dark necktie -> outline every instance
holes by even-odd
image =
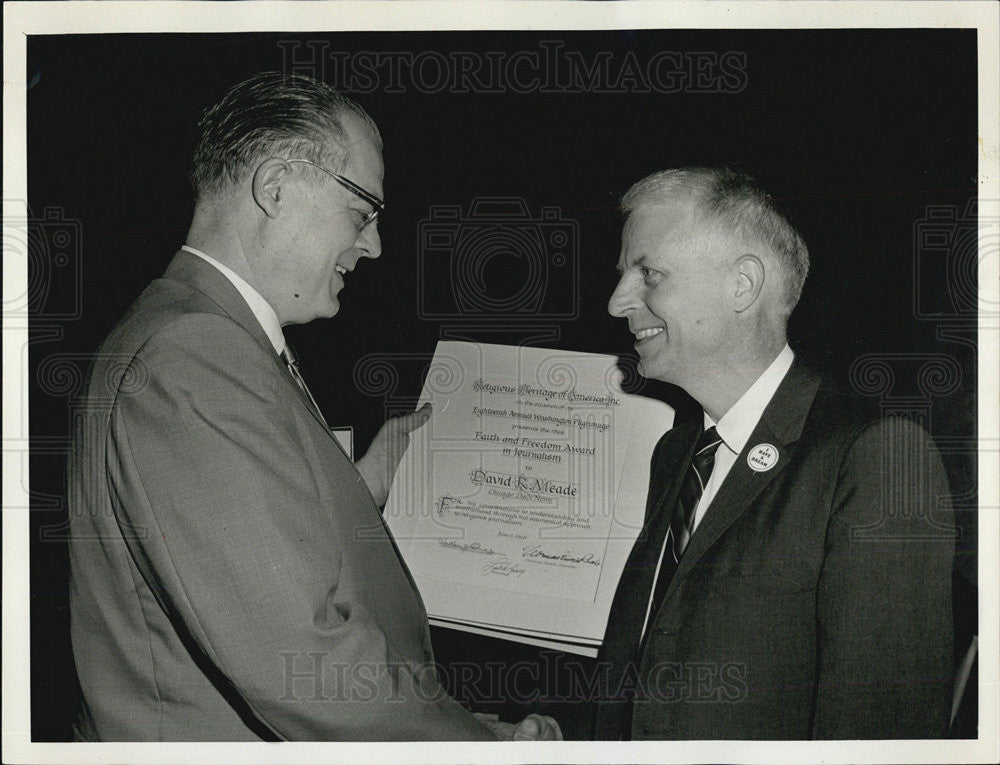
[[[300,371],[298,358],[290,344],[286,343],[285,348],[281,353],[280,356],[288,368],[293,378],[300,389],[306,396],[319,416],[325,426],[329,429],[321,411],[311,393]]]
[[[649,618],[652,618],[667,592],[667,588],[694,530],[694,512],[708,483],[708,479],[715,464],[715,453],[723,441],[713,426],[702,433],[694,447],[694,455],[684,477],[680,492],[677,496],[677,505],[670,519],[670,531],[665,539],[660,564],[649,605]],[[662,560],[669,554],[673,556],[673,561]]]
[[[629,674],[629,665],[635,673],[638,669],[647,619],[652,620],[677,567],[671,542],[673,535],[672,520],[690,514],[693,525],[694,511],[710,473],[716,449],[721,442],[714,427],[700,435],[695,447],[693,458],[685,474],[677,503],[671,511],[662,511],[649,518],[640,538],[633,550],[619,584],[611,609],[607,634],[599,655],[599,666],[605,665],[609,671],[602,678],[604,703],[598,703],[594,711],[592,735],[597,740],[628,738],[631,718],[631,693],[615,693],[625,685],[623,678]],[[652,472],[662,467],[659,444],[652,460]],[[689,487],[691,480],[698,487],[696,496]],[[681,508],[684,502],[691,509],[686,512]],[[656,484],[655,476],[651,476],[651,489]]]
[[[681,487],[678,500],[678,506],[672,518],[670,527],[674,560],[678,562],[694,530],[696,509],[711,475],[717,450],[722,441],[715,427],[711,427],[700,436],[695,447],[695,452]]]
[[[677,505],[671,519],[670,526],[661,556],[660,567],[654,583],[648,614],[651,618],[662,601],[677,564],[693,533],[697,506],[711,475],[717,450],[724,440],[718,436],[716,427],[712,427],[702,433],[695,445],[695,451],[679,492]],[[668,544],[672,561],[663,560],[668,554]]]

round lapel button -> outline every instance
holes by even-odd
[[[750,468],[756,472],[764,472],[773,468],[778,461],[779,453],[776,447],[767,443],[762,443],[753,447],[748,454],[747,459],[747,463]]]

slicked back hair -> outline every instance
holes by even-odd
[[[229,89],[219,102],[207,110],[199,122],[199,134],[190,177],[196,196],[202,198],[221,192],[240,182],[264,159],[276,157],[309,159],[339,173],[349,159],[343,143],[347,136],[341,119],[350,112],[362,119],[371,129],[376,142],[381,150],[381,139],[375,123],[359,105],[339,94],[330,86],[307,76],[272,71],[257,74]]]
[[[621,206],[626,216],[642,205],[664,203],[681,196],[693,196],[696,208],[706,222],[714,222],[744,241],[765,246],[772,252],[781,269],[785,300],[783,319],[788,317],[799,300],[809,267],[808,249],[803,239],[773,204],[770,197],[751,175],[731,167],[689,167],[666,170],[651,174],[634,184],[622,197]]]

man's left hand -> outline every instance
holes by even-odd
[[[513,740],[563,740],[561,729],[555,719],[549,716],[537,714],[530,714],[519,723],[514,726]]]
[[[377,506],[381,507],[385,504],[394,474],[409,442],[409,434],[423,425],[431,417],[432,409],[428,402],[418,410],[408,415],[390,419],[380,428],[365,455],[356,461],[356,467],[364,479]]]
[[[535,740],[563,740],[561,729],[554,718],[538,714],[530,714],[517,724],[501,722],[496,714],[474,713],[475,717],[494,732],[502,740],[526,741]]]

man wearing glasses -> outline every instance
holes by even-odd
[[[381,140],[376,126],[360,107],[310,78],[265,72],[235,86],[204,116],[192,174],[197,201],[186,243],[163,275],[147,288],[100,348],[88,382],[87,404],[95,415],[77,432],[70,466],[72,639],[85,704],[76,730],[81,738],[101,740],[465,740],[559,736],[550,719],[534,716],[516,726],[479,719],[446,695],[435,676],[426,618],[419,596],[379,516],[395,466],[388,463],[386,445],[424,422],[426,411],[383,427],[368,455],[354,465],[332,436],[284,339],[281,327],[336,315],[345,277],[363,259],[381,255],[377,218],[383,209]]]

